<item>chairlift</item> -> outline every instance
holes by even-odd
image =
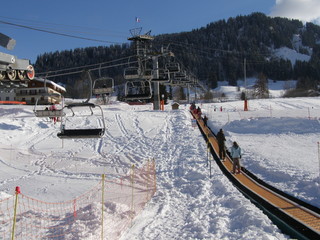
[[[152,90],[150,81],[140,80],[136,80],[138,81],[127,81],[125,85],[125,99],[128,100],[143,100],[150,99],[152,96]]]
[[[141,73],[141,72],[140,68],[136,67],[129,67],[124,70],[124,79],[128,80],[137,79],[140,77]]]
[[[153,70],[152,72],[152,76],[153,76],[151,80],[153,82],[163,82],[161,83],[168,82],[170,79],[170,73],[168,69],[158,68],[160,69]],[[158,71],[158,73],[155,72]]]
[[[43,94],[41,97],[37,98],[33,111],[36,117],[43,118],[55,118],[53,117],[59,118],[63,116],[64,114],[63,109],[60,109],[52,108],[52,106],[40,105],[39,104],[39,99],[40,101],[47,97],[49,102],[50,102],[52,98],[61,100],[61,94],[57,93],[49,93],[47,94]],[[43,108],[39,109],[39,105]],[[44,108],[44,106],[45,106],[47,107]]]
[[[84,103],[78,103],[70,104],[64,107],[68,113],[62,118],[60,132],[56,135],[61,139],[68,139],[91,138],[100,138],[104,135],[105,131],[105,125],[103,111],[101,107],[92,103],[82,102]],[[86,118],[86,122],[89,121],[96,121],[99,123],[93,126],[83,125],[83,118]],[[78,109],[86,109],[86,114],[81,113],[80,115]],[[99,109],[95,112],[94,109]],[[94,126],[98,124],[100,126]]]
[[[170,63],[166,63],[165,68],[171,73],[181,72],[180,71],[180,64],[177,62],[168,62]]]
[[[170,80],[171,81],[167,84],[165,85],[176,86],[181,86],[184,84],[179,80],[172,80],[174,79]]]
[[[142,79],[146,80],[150,80],[152,77],[152,69],[148,69],[142,70],[141,68],[135,67],[129,67],[124,70],[124,79],[129,80]]]
[[[186,80],[187,76],[186,72],[184,71],[181,71],[174,73],[174,79],[182,81],[180,80]]]
[[[110,94],[114,92],[114,79],[112,78],[103,77],[95,80],[93,84],[93,94],[97,95]]]
[[[151,69],[144,69],[146,70],[142,71],[140,78],[147,80],[153,79],[152,78],[153,74],[153,70]]]

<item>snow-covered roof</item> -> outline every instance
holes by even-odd
[[[35,77],[33,80],[40,82],[41,82],[45,83],[43,82],[49,83],[55,86],[65,92],[66,92],[66,89],[60,85],[59,85],[56,83],[50,80],[42,78]]]

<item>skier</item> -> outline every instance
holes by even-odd
[[[205,114],[203,118],[204,126],[208,126],[207,125],[208,118]]]
[[[222,129],[221,128],[217,134],[217,138],[219,150],[219,154],[220,160],[224,161],[226,156],[225,143],[226,139],[224,133]]]
[[[241,157],[241,149],[235,140],[233,143],[233,146],[231,148],[231,156],[233,160],[233,169],[232,173],[234,174],[236,173],[236,169],[238,169],[237,173],[240,173],[241,169],[240,161]]]
[[[57,109],[55,105],[55,104],[52,103],[52,104],[49,109],[51,111],[56,111]],[[54,124],[56,124],[57,118],[55,117],[50,118],[53,120]]]

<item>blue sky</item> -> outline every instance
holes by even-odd
[[[209,23],[241,15],[247,15],[253,12],[261,12],[271,16],[295,17],[290,15],[296,9],[307,4],[311,10],[315,10],[314,17],[308,20],[316,20],[320,14],[320,0],[197,0],[164,0],[160,1],[150,0],[119,0],[115,1],[101,0],[79,0],[75,1],[67,0],[28,0],[12,0],[9,7],[4,8],[8,10],[0,13],[0,32],[7,35],[16,40],[15,49],[10,51],[1,47],[0,51],[14,55],[20,58],[30,59],[33,64],[37,56],[46,52],[50,52],[73,49],[79,47],[96,46],[125,43],[130,35],[129,30],[136,27],[142,27],[142,33],[152,30],[152,35],[188,31],[205,26]],[[92,41],[67,37],[33,30],[3,23],[3,22],[76,36],[93,39],[102,41]],[[304,20],[302,15],[297,10],[298,18]],[[136,17],[140,18],[140,24],[135,21]],[[312,14],[308,11],[309,18]]]

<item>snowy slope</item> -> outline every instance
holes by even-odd
[[[116,102],[103,107],[107,129],[105,136],[101,139],[60,140],[56,135],[59,130],[58,125],[34,117],[31,106],[0,106],[0,141],[1,145],[0,168],[0,186],[1,198],[14,193],[15,186],[20,186],[23,193],[34,198],[46,201],[55,202],[72,199],[96,185],[103,173],[112,178],[127,172],[132,164],[139,166],[147,159],[155,158],[157,171],[157,192],[145,209],[134,221],[132,227],[123,233],[122,239],[287,239],[262,211],[255,206],[232,185],[213,162],[212,169],[213,177],[209,178],[206,145],[199,131],[191,126],[191,117],[186,106],[181,105],[180,110],[174,111],[167,105],[164,111],[152,111],[152,105],[138,106],[130,106],[123,103]],[[216,132],[220,127],[225,130],[229,145],[234,140],[238,141],[244,152],[243,165],[269,183],[316,206],[320,207],[318,148],[317,144],[320,134],[320,128],[318,120],[320,116],[320,98],[301,98],[297,99],[278,99],[249,101],[249,112],[242,112],[243,101],[200,105],[209,118],[209,126]],[[78,231],[87,232],[94,230],[82,226]],[[223,108],[222,112],[214,111],[214,107]],[[82,123],[84,127],[88,123],[84,117]]]

